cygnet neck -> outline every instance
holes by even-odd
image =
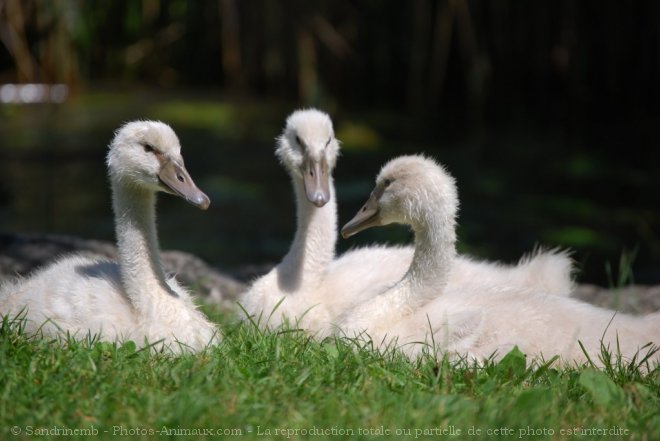
[[[441,294],[447,284],[452,265],[456,255],[455,210],[447,210],[448,206],[441,209],[428,207],[412,224],[415,237],[415,249],[413,259],[403,281],[410,288],[413,298],[409,299],[423,304]]]
[[[297,228],[291,247],[279,266],[280,284],[285,291],[297,291],[301,286],[308,287],[313,287],[321,283],[327,267],[334,258],[337,232],[336,205],[334,184],[331,176],[329,186],[330,196],[329,200],[323,207],[317,207],[308,200],[301,177],[293,176],[292,181],[296,200]]]
[[[113,196],[113,208],[115,216],[116,232],[121,275],[124,288],[134,307],[141,313],[149,313],[153,304],[151,300],[164,293],[172,295],[176,295],[167,285],[161,262],[158,241],[156,233],[155,209],[156,195],[153,191],[130,186],[113,180],[112,184]]]

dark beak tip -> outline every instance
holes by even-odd
[[[206,210],[209,208],[210,204],[210,200],[207,195],[202,194],[197,197],[192,201],[191,202],[195,205],[202,210]]]
[[[310,200],[316,207],[320,208],[327,204],[329,201],[329,197],[321,193],[317,193],[310,198]]]
[[[342,238],[347,239],[353,235],[354,234],[355,234],[349,222],[349,223],[343,226],[340,232]]]

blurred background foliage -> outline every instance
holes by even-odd
[[[276,261],[285,253],[296,225],[288,180],[272,155],[273,141],[291,109],[317,105],[331,114],[344,152],[336,171],[341,224],[347,221],[365,200],[380,165],[395,155],[424,152],[445,163],[457,178],[462,202],[459,237],[461,250],[482,257],[512,261],[536,244],[573,248],[581,269],[580,280],[606,284],[621,255],[634,255],[635,282],[660,283],[660,212],[658,208],[659,170],[660,3],[641,1],[414,0],[403,2],[328,0],[164,0],[0,0],[0,83],[65,83],[71,91],[65,104],[0,104],[0,229],[5,232],[55,232],[112,240],[112,223],[103,157],[113,129],[132,118],[159,118],[171,124],[180,136],[190,173],[213,200],[210,212],[202,213],[164,196],[159,221],[162,245],[194,252],[225,269]],[[352,241],[340,241],[341,249],[372,241],[410,242],[408,229],[393,227],[365,232]]]

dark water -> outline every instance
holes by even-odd
[[[170,122],[178,133],[189,172],[213,202],[206,213],[166,194],[159,199],[159,233],[162,246],[196,253],[218,267],[230,270],[253,264],[276,262],[286,252],[296,226],[293,199],[288,177],[273,156],[274,140],[291,106],[277,103],[264,110],[257,104],[219,104],[205,97],[159,100],[137,95],[128,103],[112,94],[81,98],[62,107],[2,108],[0,151],[0,230],[7,232],[52,232],[113,241],[113,226],[104,160],[107,144],[120,123],[137,117],[162,119]],[[425,152],[443,162],[457,179],[461,198],[459,249],[480,257],[513,261],[536,244],[573,248],[581,269],[580,280],[608,284],[607,264],[611,265],[615,279],[621,254],[635,252],[633,268],[636,283],[660,283],[660,216],[657,193],[660,181],[656,166],[657,152],[622,148],[621,156],[599,155],[550,131],[521,126],[470,132],[399,115],[365,114],[344,114],[335,120],[338,137],[344,141],[342,155],[335,173],[340,212],[340,225],[349,219],[367,197],[376,174],[385,160],[400,154]],[[411,234],[403,226],[369,230],[348,241],[340,240],[340,249],[375,241],[395,243],[413,240]]]

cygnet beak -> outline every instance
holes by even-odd
[[[307,157],[302,168],[303,178],[303,182],[307,198],[312,203],[317,207],[323,207],[330,199],[328,167],[325,159],[317,161]]]
[[[161,169],[158,176],[164,190],[176,195],[182,198],[191,204],[205,211],[210,206],[210,198],[198,188],[183,165],[179,164],[172,160],[162,163]]]
[[[342,237],[345,239],[359,232],[372,227],[382,225],[378,201],[379,196],[374,190],[371,194],[368,200],[353,218],[342,228],[341,233]]]

